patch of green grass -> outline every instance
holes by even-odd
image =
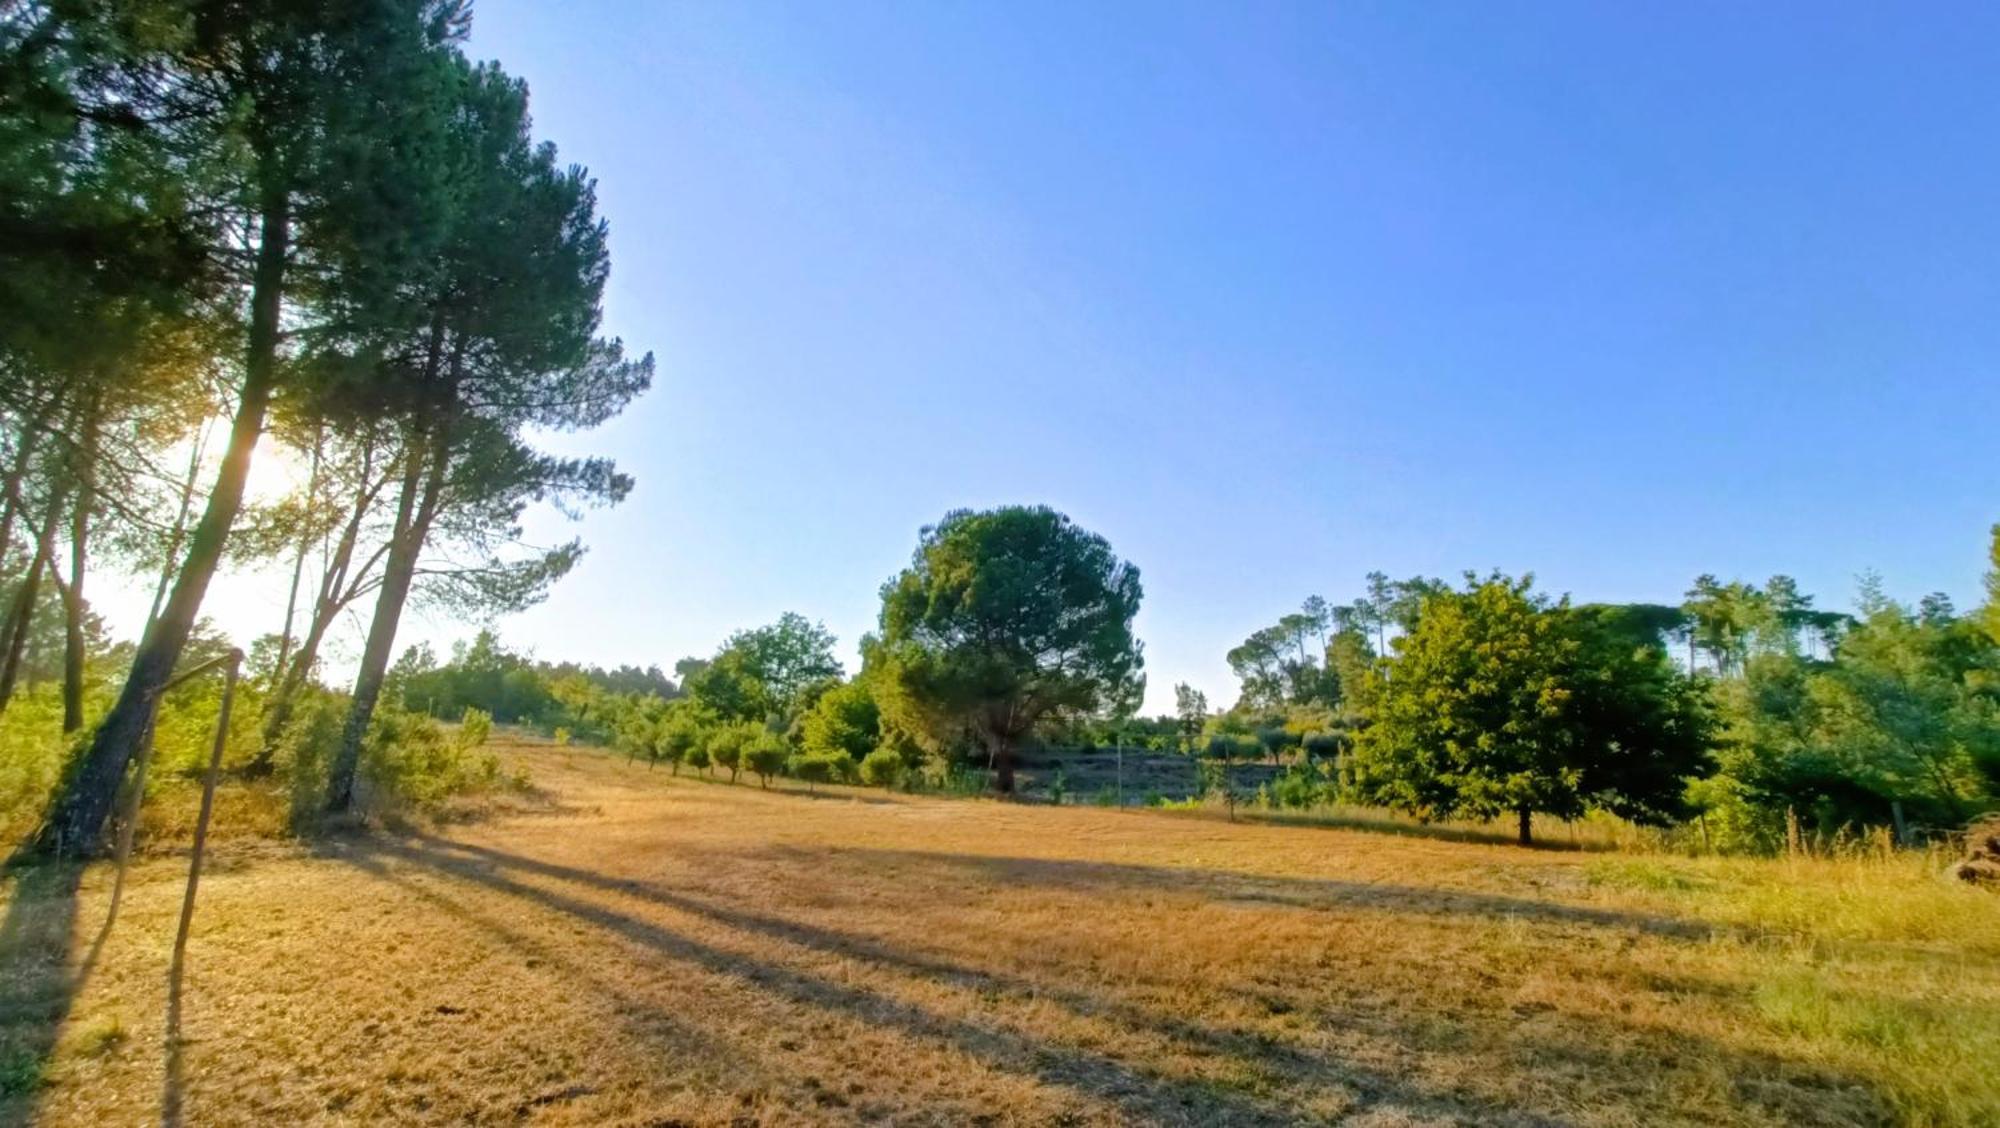
[[[1593,860],[1585,869],[1586,879],[1594,886],[1662,892],[1700,891],[1712,889],[1717,885],[1713,878],[1691,872],[1683,867],[1662,860],[1650,859],[1603,858]]]
[[[24,1096],[36,1090],[43,1080],[43,1061],[37,1054],[23,1050],[17,1050],[0,1057],[0,1098]]]
[[[109,1014],[92,1020],[81,1028],[77,1036],[77,1048],[81,1054],[91,1057],[99,1057],[113,1052],[129,1040],[129,1031],[123,1026],[121,1018],[115,1014]]]
[[[1808,1043],[1833,1047],[1859,1071],[1874,1075],[1902,1122],[1914,1125],[1957,1126],[1990,1125],[2000,1116],[2000,1080],[1991,1068],[1990,1057],[2000,1045],[2000,1009],[1963,999],[1901,997],[1833,985],[1824,969],[1798,969],[1773,976],[1755,987],[1752,1001],[1761,1016],[1778,1028]]]

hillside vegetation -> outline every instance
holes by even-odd
[[[1940,879],[1938,857],[1760,860],[1541,850],[1362,832],[1233,823],[1204,815],[725,785],[635,767],[596,751],[510,743],[501,754],[542,786],[543,806],[438,832],[334,838],[316,847],[234,843],[204,883],[179,1052],[162,1046],[163,968],[184,869],[172,856],[137,862],[118,923],[84,978],[111,874],[42,867],[14,874],[0,931],[1,1120],[81,1125],[154,1119],[169,1101],[187,1122],[926,1123],[1781,1124],[1991,1124],[2000,1096],[1987,1062],[2000,1045],[2000,898]]]

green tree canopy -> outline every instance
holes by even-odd
[[[1137,569],[1116,556],[1107,541],[1046,506],[951,512],[938,525],[924,529],[910,567],[884,585],[879,637],[870,649],[878,668],[884,708],[908,731],[935,734],[968,731],[990,753],[1001,792],[1013,790],[1013,754],[1018,743],[1041,719],[1063,712],[1095,713],[1138,673],[1143,659],[1131,626],[1143,594]]]
[[[1635,645],[1625,632],[1605,629],[1601,619],[1531,593],[1531,578],[1515,580],[1496,574],[1483,580],[1468,576],[1466,590],[1429,593],[1414,628],[1401,639],[1378,691],[1372,724],[1360,733],[1354,759],[1354,777],[1366,796],[1423,818],[1517,816],[1521,841],[1530,842],[1533,813],[1574,817],[1595,806],[1641,821],[1663,821],[1679,815],[1687,780],[1706,771],[1711,727],[1704,698],[1656,645]]]

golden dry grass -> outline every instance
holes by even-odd
[[[174,1101],[188,1124],[537,1122],[570,1124],[957,1123],[1744,1124],[1995,1123],[2000,1114],[2000,898],[1946,885],[1919,860],[1778,864],[1571,853],[1083,807],[1055,808],[842,791],[818,797],[668,778],[585,750],[511,749],[557,800],[553,808],[419,834],[346,837],[318,847],[229,843],[203,885],[178,1061],[163,1046],[164,975],[184,863],[157,857],[135,864],[120,920],[79,990],[111,875],[37,869],[13,878],[0,945],[0,1086],[0,1116],[57,1125],[153,1122]]]

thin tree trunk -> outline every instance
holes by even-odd
[[[997,737],[990,749],[995,772],[995,788],[1001,795],[1012,795],[1015,790],[1015,776],[1014,751],[1011,740]]]
[[[50,566],[56,533],[63,513],[65,493],[59,484],[52,492],[30,565],[17,589],[4,632],[0,632],[0,713],[4,713],[11,700],[18,678],[39,595],[41,575]]]
[[[291,234],[290,201],[267,154],[263,171],[266,186],[260,220],[260,240],[253,280],[243,388],[225,452],[201,519],[190,538],[187,558],[166,604],[147,629],[117,701],[100,726],[36,843],[44,853],[63,847],[84,851],[94,850],[130,760],[157,710],[157,695],[166,684],[190,636],[208,586],[220,564],[225,543],[241,506],[247,478],[276,381],[282,295]]]
[[[289,668],[281,667],[281,680],[266,707],[262,745],[251,765],[252,770],[267,769],[301,691],[315,664],[319,647],[334,618],[359,591],[359,584],[348,584],[348,576],[364,519],[376,500],[379,486],[370,485],[357,497],[333,554],[322,575],[308,632],[291,659]],[[368,481],[372,467],[372,450],[364,454],[363,481]]]
[[[416,447],[408,466],[394,534],[340,746],[329,776],[327,811],[339,814],[350,809],[361,747],[383,685],[400,618],[413,584],[416,567],[441,500],[450,462],[453,418],[456,409],[466,340],[461,336],[453,347],[446,377],[431,407],[431,425],[412,437]],[[443,359],[447,328],[441,312],[434,317],[427,351],[426,376],[435,379]],[[412,511],[411,497],[416,487],[415,475],[428,463],[420,500]]]
[[[292,634],[300,587],[310,543],[301,536],[289,589],[278,653],[273,666],[274,677],[283,678],[292,643]],[[316,432],[313,454],[306,492],[309,511],[316,499],[323,441],[322,436]]]
[[[12,464],[9,468],[4,483],[4,497],[0,497],[0,565],[4,565],[5,555],[12,544],[16,520],[25,507],[20,490],[53,404],[46,406],[31,419],[25,421]]]
[[[147,621],[147,632],[159,617],[173,579],[175,562],[179,559],[192,509],[194,493],[199,479],[201,464],[207,443],[207,429],[205,424],[202,433],[197,437],[190,455],[188,471],[183,481],[181,496],[174,523],[170,533]]]
[[[449,417],[457,396],[457,367],[462,355],[453,356],[453,374],[441,399],[438,418],[420,447],[421,457],[412,460],[398,517],[397,531],[389,554],[339,750],[330,774],[327,810],[337,814],[350,808],[361,746],[381,692],[401,615],[413,585],[416,567],[441,500],[450,460],[451,436]],[[421,498],[412,511],[410,497],[416,486],[413,473],[428,462]],[[433,334],[434,351],[442,341],[442,328]]]
[[[63,703],[64,711],[62,731],[67,734],[82,728],[85,669],[84,586],[88,553],[89,522],[96,499],[96,479],[100,418],[98,394],[93,393],[87,402],[83,416],[79,448],[82,461],[76,472],[77,493],[72,509],[69,576],[66,584],[58,576],[57,580],[63,599],[65,634]]]
[[[1518,843],[1523,846],[1529,846],[1533,845],[1532,832],[1532,811],[1526,806],[1517,809],[1518,829]]]

